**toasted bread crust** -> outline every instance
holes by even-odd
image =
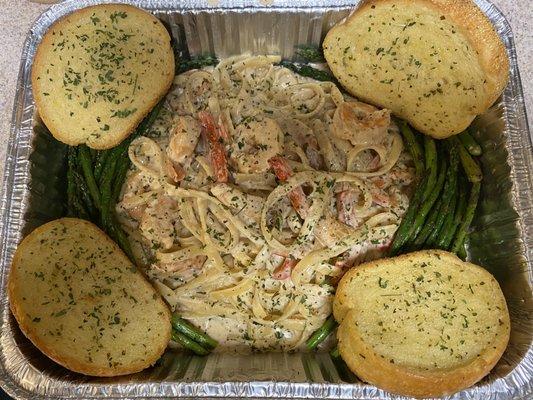
[[[392,258],[373,261],[351,269],[343,277],[338,285],[333,307],[334,315],[340,325],[337,335],[340,354],[352,371],[363,380],[391,392],[403,395],[418,397],[428,397],[448,395],[471,386],[490,372],[502,355],[508,344],[510,332],[510,319],[501,290],[495,279],[484,269],[474,264],[463,262],[453,254],[438,250],[427,250],[407,254]],[[385,271],[394,265],[402,267],[400,270],[409,275],[410,265],[437,262],[449,266],[450,274],[465,274],[467,270],[474,273],[484,284],[474,290],[485,290],[492,294],[490,309],[498,311],[500,325],[497,329],[498,335],[479,352],[459,360],[451,359],[450,366],[439,366],[428,368],[419,368],[401,361],[388,358],[371,344],[367,336],[374,328],[368,326],[368,319],[361,318],[360,307],[369,307],[365,302],[360,304],[360,299],[371,295],[370,290],[385,290],[380,288],[374,289],[379,277],[384,276],[392,286],[400,283],[404,276],[386,275]],[[436,287],[436,293],[443,293],[454,288],[446,286],[449,280],[445,279]],[[420,349],[421,343],[410,343],[410,349],[415,354],[419,351],[426,351],[431,353],[432,349]],[[480,297],[472,291],[471,299],[473,303],[484,297]],[[406,334],[406,341],[412,338],[401,330],[395,333],[399,336]],[[427,300],[429,304],[437,299],[429,294]],[[418,274],[418,269],[413,277],[413,282],[417,282],[415,278]],[[389,300],[391,308],[398,305]],[[434,324],[441,316],[435,315]],[[461,301],[462,297],[457,297],[457,302]],[[385,329],[390,329],[385,321]],[[449,277],[452,282],[457,278]],[[400,303],[401,298],[395,297]],[[386,319],[384,314],[379,317]]]
[[[509,63],[504,45],[488,19],[474,3],[470,0],[366,0],[346,19],[331,29],[324,40],[324,52],[331,70],[344,87],[353,95],[367,102],[390,109],[399,117],[405,119],[418,130],[435,138],[445,138],[459,133],[468,127],[474,118],[487,110],[498,98],[507,84],[509,73]],[[351,25],[368,24],[367,18],[362,18],[371,8],[395,5],[398,9],[407,10],[415,5],[419,11],[424,8],[451,21],[470,45],[475,53],[479,66],[473,66],[482,70],[484,82],[482,88],[475,98],[464,98],[465,106],[450,110],[451,115],[444,112],[434,121],[427,123],[419,117],[419,110],[436,113],[443,111],[439,102],[431,103],[436,96],[424,97],[417,89],[417,84],[399,86],[398,79],[390,86],[391,91],[379,86],[378,82],[386,82],[390,76],[383,72],[367,85],[365,76],[365,84],[355,81],[348,71],[356,69],[344,64],[347,62],[354,66],[362,62],[356,53],[348,62],[344,59],[340,62],[342,55],[338,50],[339,38],[346,38]],[[453,97],[462,95],[451,88],[452,98],[444,101],[452,102]],[[450,80],[457,79],[456,74],[451,73],[443,80]],[[360,44],[361,38],[353,38],[352,43]],[[419,105],[414,102],[415,93],[419,98]],[[376,64],[383,62],[375,54]],[[383,41],[384,50],[391,44]],[[442,96],[446,96],[446,86],[444,92]],[[414,96],[409,99],[409,92]],[[413,16],[414,21],[418,16]]]
[[[91,148],[101,150],[111,148],[117,145],[132,133],[151,110],[167,93],[173,81],[175,67],[174,56],[170,43],[171,39],[169,33],[159,20],[151,14],[139,8],[124,4],[105,4],[83,8],[63,17],[54,23],[45,34],[37,49],[32,68],[31,77],[34,97],[37,109],[41,118],[54,137],[62,142],[73,146],[86,143]],[[150,84],[157,90],[153,93],[141,87],[135,94],[138,99],[142,99],[142,103],[134,103],[135,112],[124,118],[109,118],[113,111],[120,108],[115,102],[101,103],[97,107],[90,104],[85,109],[81,103],[76,105],[70,104],[63,92],[62,77],[54,77],[54,86],[49,85],[47,72],[50,68],[51,60],[57,64],[63,62],[58,59],[57,49],[54,45],[59,33],[74,28],[79,21],[85,21],[93,15],[101,16],[102,13],[125,13],[135,18],[144,20],[143,28],[149,31],[144,33],[155,40],[162,57],[157,63],[156,67],[151,68]],[[101,117],[108,124],[108,130],[99,132],[101,136],[97,137],[82,129]],[[80,60],[85,58],[88,69],[90,55],[70,48],[62,51],[70,52],[62,60],[69,57]],[[63,109],[72,110],[72,119],[58,111]],[[106,66],[107,70],[103,69],[102,74],[117,67],[114,63]],[[83,76],[81,84],[87,83],[89,87],[96,86],[98,82],[83,82]],[[68,70],[68,64],[64,64],[64,70]]]
[[[487,77],[487,100],[484,108],[487,109],[494,103],[504,90],[509,78],[509,61],[505,47],[490,21],[476,5],[470,0],[426,0],[438,11],[450,16],[457,26],[462,29],[463,34],[468,37],[470,42],[478,54],[479,61]]]
[[[412,370],[394,364],[380,356],[359,336],[354,336],[347,328],[355,315],[355,311],[349,311],[346,317],[346,323],[341,324],[337,333],[340,354],[351,370],[361,379],[393,393],[420,398],[431,397],[439,397],[452,394],[473,385],[490,372],[504,352],[508,342],[508,337],[499,337],[493,348],[488,348],[483,355],[460,367],[451,370],[431,371],[420,371]]]
[[[52,346],[42,337],[42,332],[37,327],[37,323],[31,317],[31,306],[21,295],[21,287],[29,283],[22,279],[25,267],[22,259],[26,256],[27,246],[32,250],[32,242],[41,240],[53,227],[64,226],[70,229],[74,227],[85,226],[93,233],[97,233],[99,244],[113,247],[113,256],[120,263],[131,264],[128,258],[116,244],[95,225],[87,221],[73,218],[63,218],[48,223],[37,228],[21,242],[16,251],[12,263],[7,285],[11,311],[25,336],[46,355],[59,364],[71,370],[85,375],[106,377],[124,375],[138,372],[154,364],[161,357],[167,346],[171,336],[170,311],[164,302],[140,272],[135,272],[138,276],[135,280],[136,288],[143,292],[153,293],[152,302],[149,313],[160,313],[158,319],[160,327],[155,328],[164,332],[162,336],[157,337],[152,336],[147,344],[152,347],[149,356],[137,360],[126,365],[119,365],[100,367],[83,359],[79,352],[71,351]],[[72,337],[74,346],[77,337]],[[150,331],[154,327],[145,327]],[[36,302],[42,299],[32,299]],[[94,282],[95,286],[100,282]],[[40,257],[37,252],[36,257]]]

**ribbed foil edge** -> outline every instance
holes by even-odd
[[[23,399],[123,397],[128,398],[218,398],[222,397],[245,398],[288,398],[403,399],[368,385],[356,384],[274,382],[266,381],[234,382],[171,382],[115,383],[108,381],[101,383],[77,383],[73,385],[64,380],[43,381],[39,370],[27,364],[24,356],[13,347],[12,332],[17,328],[10,314],[6,291],[6,281],[11,260],[25,224],[24,214],[28,206],[29,193],[28,186],[33,135],[34,107],[31,92],[30,71],[37,44],[48,27],[57,19],[73,10],[93,4],[119,2],[132,4],[161,13],[176,11],[259,11],[311,9],[318,11],[343,9],[357,5],[357,1],[327,0],[318,1],[282,0],[268,6],[263,3],[249,0],[221,1],[214,6],[205,1],[188,0],[184,1],[123,1],[71,0],[51,7],[36,21],[27,38],[23,48],[5,167],[1,205],[0,233],[2,240],[0,250],[1,269],[0,280],[0,381],[3,388],[13,397]],[[502,97],[505,143],[512,184],[511,201],[518,216],[516,224],[521,236],[520,250],[524,259],[524,268],[531,292],[533,249],[533,154],[516,57],[516,52],[510,26],[500,11],[486,0],[475,0],[481,9],[489,16],[503,39],[509,54],[511,66],[511,79]],[[499,376],[490,383],[484,382],[450,397],[454,399],[482,399],[527,398],[533,393],[533,351],[530,343],[522,343],[527,349],[523,358],[509,373]],[[518,304],[514,313],[523,313],[518,329],[527,331],[532,329],[531,309],[522,310]]]

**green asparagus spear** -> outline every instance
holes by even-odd
[[[208,355],[209,351],[188,337],[181,333],[173,330],[172,335],[172,340],[178,343],[184,347],[192,351],[196,354],[201,356]]]
[[[114,237],[116,241],[119,246],[133,263],[135,259],[129,240],[116,219],[115,215],[110,216],[110,228],[113,233],[112,237]]]
[[[467,204],[467,184],[462,174],[460,177],[458,184],[458,198],[453,220],[442,241],[442,249],[451,250],[451,243],[454,237],[457,230],[460,225],[465,213]]]
[[[111,198],[113,203],[116,203],[120,194],[121,190],[123,184],[130,165],[129,159],[122,160],[117,168],[117,172],[115,178],[113,182],[112,193]]]
[[[482,179],[482,172],[479,166],[467,150],[460,141],[455,137],[451,138],[453,144],[455,145],[459,152],[461,163],[469,181],[473,183],[476,182],[480,182]]]
[[[439,249],[447,249],[446,245],[447,239],[450,235],[450,231],[453,229],[454,219],[454,211],[458,202],[458,190],[457,183],[453,189],[453,195],[450,202],[450,205],[446,214],[444,222],[440,231],[437,236],[436,246],[435,247]]]
[[[329,72],[317,69],[308,65],[300,65],[296,64],[286,61],[281,61],[279,65],[287,68],[302,76],[309,77],[319,81],[327,81],[336,82],[335,78]]]
[[[339,376],[342,380],[347,382],[351,382],[355,379],[355,375],[353,373],[348,367],[344,361],[341,357],[338,347],[335,347],[330,353],[333,362],[339,374]]]
[[[93,203],[92,198],[88,189],[87,185],[85,181],[79,172],[73,169],[72,173],[74,178],[76,193],[78,198],[83,205],[88,214],[92,220],[97,217],[98,212]]]
[[[131,260],[134,260],[132,249],[128,239],[115,217],[114,208],[116,201],[116,195],[115,190],[120,191],[120,186],[117,190],[113,184],[118,178],[123,182],[124,177],[118,177],[116,172],[119,156],[107,159],[110,161],[102,175],[100,185],[101,199],[100,222],[101,226],[111,238],[113,238],[125,253]],[[119,160],[129,165],[129,160]]]
[[[390,248],[389,256],[397,255],[400,250],[406,243],[410,236],[410,230],[415,218],[419,207],[422,202],[422,198],[427,182],[428,178],[427,176],[417,185],[414,195],[413,195],[408,208],[397,230]]]
[[[94,164],[98,155],[98,150],[90,148],[89,150],[91,158],[92,163]]]
[[[442,197],[441,195],[437,202],[432,209],[422,229],[418,234],[412,244],[408,247],[410,251],[420,250],[426,241],[430,235],[437,227],[437,221],[440,214],[441,216],[443,206]]]
[[[330,315],[319,329],[315,331],[307,341],[306,345],[309,350],[313,350],[330,335],[337,326],[337,323],[332,315]]]
[[[458,257],[465,261],[467,257],[465,240],[461,243],[457,252]]]
[[[296,55],[302,59],[306,62],[325,62],[324,54],[322,50],[319,46],[307,45],[299,45],[295,51]]]
[[[69,147],[67,151],[67,216],[74,217],[76,216],[75,208],[74,204],[76,201],[76,189],[74,177],[74,173],[76,164],[76,149],[73,147]]]
[[[75,193],[72,199],[72,212],[70,216],[87,220],[91,220],[89,213],[81,199],[79,191],[78,191],[76,186],[74,186],[75,192]],[[74,178],[74,184],[76,180]]]
[[[172,325],[174,330],[188,337],[196,342],[202,346],[206,349],[214,349],[218,345],[217,341],[197,328],[187,321],[176,315],[172,315]]]
[[[91,157],[89,148],[85,145],[81,145],[78,149],[78,160],[82,170],[86,182],[92,198],[96,208],[101,209],[101,203],[100,192],[96,183],[93,173],[93,169]]]
[[[407,243],[413,243],[415,239],[420,232],[426,220],[426,218],[442,191],[447,173],[446,159],[442,157],[440,169],[437,181],[426,199],[422,203],[413,222],[410,226],[407,236]]]
[[[425,223],[420,231],[412,237],[410,246],[408,246],[409,251],[419,250],[423,245],[429,236],[435,228],[443,206],[443,195],[441,194],[432,208]],[[447,168],[446,161],[446,155],[441,152],[441,171]]]
[[[429,174],[428,183],[425,191],[423,195],[423,199],[426,199],[430,194],[435,184],[437,178],[438,168],[437,155],[437,151],[436,144],[434,139],[428,136],[424,136],[425,165],[426,173]]]
[[[415,167],[415,171],[418,178],[420,179],[424,172],[424,164],[423,151],[413,132],[409,126],[405,121],[400,121],[400,130],[404,139],[404,140],[413,160]]]
[[[446,214],[447,213],[443,212],[449,208],[449,203],[443,203],[441,208],[441,212],[437,218],[433,229],[427,238],[424,243],[423,248],[429,249],[430,248],[434,248],[440,232],[444,224],[446,218]]]
[[[472,186],[469,197],[466,210],[461,224],[455,236],[451,249],[452,252],[456,253],[460,250],[463,245],[464,248],[464,243],[468,230],[473,219],[479,198],[481,183],[476,181]]]
[[[67,160],[68,158],[67,183],[67,194],[68,216],[90,220],[89,212],[85,207],[81,198],[81,194],[77,183],[79,174],[76,168],[76,148],[72,147],[68,151]]]
[[[95,179],[97,182],[99,181],[104,168],[104,166],[106,163],[106,161],[110,154],[110,150],[105,150],[107,151],[101,151],[97,158],[96,163],[95,161],[94,174]]]
[[[111,209],[111,185],[113,180],[117,162],[119,160],[116,158],[112,158],[108,166],[102,175],[102,178],[100,186],[101,198],[101,223],[105,230],[109,229],[111,225],[111,221],[110,218],[112,210]]]
[[[90,220],[90,217],[88,213],[83,204],[77,196],[76,196],[74,200],[73,206],[74,210],[74,216],[77,218],[85,219],[86,220]]]
[[[458,135],[457,135],[459,139],[462,144],[472,156],[479,156],[483,153],[482,152],[481,146],[477,143],[471,134],[471,129],[469,128],[463,132]]]
[[[445,182],[442,193],[442,208],[438,216],[433,230],[425,242],[425,247],[430,248],[436,244],[437,236],[441,230],[447,216],[451,211],[450,206],[451,200],[454,195],[456,188],[456,181],[459,161],[457,151],[453,150],[453,146],[448,146],[449,161],[450,165],[447,171],[446,181]]]

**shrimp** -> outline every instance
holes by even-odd
[[[273,272],[272,277],[277,280],[284,280],[290,277],[291,275],[292,270],[297,263],[297,260],[289,256],[284,259],[284,260]]]
[[[317,222],[313,231],[316,239],[321,246],[326,247],[332,246],[343,237],[349,234],[349,228],[330,216],[326,216]],[[300,217],[305,220],[308,214],[309,206],[306,196],[301,186],[299,186],[289,192],[288,196],[293,207]],[[282,182],[287,180],[293,173],[286,160],[282,157],[278,156],[268,160],[277,178]],[[294,260],[291,256],[287,256],[284,263],[276,270],[281,277],[275,279],[285,279],[284,276],[291,271],[293,267],[292,262]]]
[[[348,235],[356,228],[362,224],[362,220],[358,218],[350,211],[359,201],[359,196],[355,189],[350,190],[346,189],[341,191],[338,195],[339,220],[327,214],[317,222],[313,231],[314,236],[317,242],[321,247],[331,247]],[[366,241],[353,247],[350,251],[346,252],[343,258],[335,263],[335,267],[344,268],[350,267],[364,258],[368,256],[372,257],[374,253],[379,254],[390,245],[392,238],[388,238],[387,240],[378,242]],[[305,194],[300,186],[291,191],[288,196],[296,212],[304,219],[309,207]],[[294,256],[285,254],[285,259],[274,271],[272,275],[273,279],[283,280],[290,277],[292,270],[298,261]],[[292,175],[292,171],[286,160],[281,157],[273,157],[269,162],[277,177],[281,181],[285,181]],[[349,201],[353,203],[348,209],[346,206]]]
[[[207,260],[207,256],[203,255],[198,255],[188,259],[177,262],[163,263],[161,262],[153,265],[153,267],[166,272],[175,272],[186,269],[191,270],[199,271],[203,266],[206,260]]]
[[[383,189],[389,187],[393,184],[401,186],[408,186],[413,182],[414,178],[414,172],[412,168],[403,168],[395,167],[389,170],[387,174],[369,178],[378,188]]]
[[[354,212],[357,210],[360,203],[360,190],[353,188],[347,188],[337,193],[336,203],[339,221],[352,227],[357,228],[362,224],[364,216],[368,213]],[[368,187],[372,200],[372,204],[385,208],[389,208],[394,204],[394,199],[382,188],[368,181]]]
[[[316,223],[314,231],[316,239],[323,245],[328,246],[333,244],[342,237],[337,234],[346,235],[347,233],[345,227],[335,223],[333,218],[327,216]],[[289,192],[288,196],[292,206],[301,218],[305,220],[308,214],[309,209],[309,205],[307,201],[307,197],[303,191],[302,187],[298,186]],[[284,183],[293,173],[287,161],[282,157],[277,156],[269,160],[269,162],[277,178]]]
[[[288,196],[291,203],[293,207],[298,213],[303,220],[307,217],[309,209],[309,205],[307,202],[306,196],[301,186],[299,186],[289,192]],[[287,160],[282,157],[277,156],[269,159],[268,162],[275,174],[278,179],[283,182],[287,181],[293,174],[292,170],[287,161]]]
[[[135,171],[129,171],[126,178],[123,189],[124,197],[123,195],[122,201],[127,198],[141,194],[150,191],[156,191],[161,189],[162,183],[159,177],[149,174],[144,173],[141,171],[137,170]]]
[[[336,109],[333,118],[333,126],[332,133],[334,137],[350,141],[354,145],[368,145],[382,143],[386,136],[388,129],[391,124],[390,111],[386,109],[380,110],[370,105],[363,103],[362,102],[345,102]]]
[[[161,181],[158,177],[138,171],[129,171],[122,189],[121,199],[116,205],[116,210],[118,213],[130,217],[124,220],[131,226],[136,228],[147,206],[145,202],[139,204],[134,200],[137,196],[150,191],[157,191],[161,189]],[[133,200],[133,206],[130,201],[130,200]]]
[[[371,261],[383,257],[384,253],[391,245],[393,237],[392,236],[380,241],[366,241],[360,244],[353,246],[350,250],[343,254],[342,258],[336,261],[335,266],[345,269],[347,269],[360,264],[366,261]]]
[[[298,187],[290,191],[288,195],[290,201],[293,207],[300,216],[301,218],[305,219],[309,210],[309,205],[307,202],[306,196],[301,186]],[[289,179],[293,174],[292,170],[287,161],[287,160],[282,157],[277,156],[269,159],[268,162],[278,179],[283,182]],[[275,269],[272,275],[274,279],[283,280],[290,277],[292,270],[298,261],[288,254],[282,264]]]
[[[132,218],[137,221],[140,221],[142,217],[147,206],[146,204],[141,204],[143,205],[136,206],[128,210],[128,215]]]
[[[170,197],[162,196],[155,202],[147,206],[140,219],[139,227],[143,236],[152,243],[152,245],[158,248],[168,249],[172,247],[175,235],[174,222],[177,218],[176,212],[177,210],[177,202]]]
[[[164,165],[164,170],[166,175],[172,182],[177,183],[181,181],[185,178],[186,172],[185,174],[185,170],[181,165],[177,164],[178,165],[174,164],[171,160],[167,159],[166,158]]]
[[[352,211],[355,205],[358,205],[360,195],[353,190],[343,190],[337,194],[337,203],[338,220],[343,223],[352,227],[356,228],[362,223],[361,219],[354,215]]]
[[[400,195],[396,191],[396,186],[406,186],[411,184],[414,179],[414,174],[412,170],[407,169],[393,168],[385,175],[369,178],[369,184],[370,192],[373,198],[373,202],[385,208],[396,207],[399,203],[403,202]]]
[[[171,130],[169,144],[167,150],[167,156],[172,162],[183,165],[188,159],[190,159],[195,149],[201,134],[201,128],[196,119],[189,116],[178,116]]]
[[[231,144],[231,159],[241,173],[261,173],[269,170],[269,164],[268,160],[278,154],[282,151],[283,134],[278,124],[272,119],[264,117],[253,117],[247,119],[236,127],[234,132],[235,136]]]
[[[221,120],[216,124],[213,117],[209,112],[202,111],[198,113],[198,117],[201,122],[202,129],[202,133],[206,138],[209,145],[209,153],[215,176],[217,182],[227,182],[229,177],[225,148],[224,147],[224,141],[228,140],[228,134]]]
[[[170,137],[169,144],[166,151],[167,156],[165,161],[164,168],[166,175],[171,181],[178,182],[186,176],[184,167],[189,163],[200,138],[201,131],[200,126],[196,120],[189,116],[178,116],[175,120],[170,132]]]
[[[336,244],[340,240],[344,237],[351,233],[351,228],[347,225],[342,223],[331,215],[327,215],[317,223],[313,232],[316,238],[323,247],[330,247]]]
[[[305,157],[313,169],[320,169],[323,164],[322,156],[320,152],[318,140],[312,130],[304,123],[296,119],[286,118],[278,119],[278,122],[287,139],[287,136],[298,146],[303,150]],[[305,162],[301,155],[297,154],[298,157],[302,159],[302,162]]]
[[[358,228],[363,222],[362,216],[357,216],[353,213],[360,201],[360,193],[357,193],[357,189],[346,188],[337,194],[337,206],[339,217],[336,219],[328,215],[324,216],[315,226],[313,232],[317,241],[324,247],[329,247],[333,245],[344,237],[350,234],[352,228]],[[291,191],[288,195],[292,205],[301,218],[305,219],[309,208],[306,196],[301,186],[299,186]],[[292,171],[286,160],[282,157],[278,156],[268,160],[277,177],[281,181],[285,181],[292,175]],[[391,196],[381,189],[371,184],[370,190],[373,200],[373,202],[383,207],[391,205]],[[365,251],[366,247],[361,249],[361,253]],[[369,249],[374,247],[369,245]]]
[[[210,192],[226,206],[230,208],[247,219],[259,222],[261,214],[262,207],[264,203],[264,199],[260,197],[245,193],[230,185],[223,183],[218,183],[211,187]]]

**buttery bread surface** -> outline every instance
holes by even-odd
[[[340,281],[334,301],[334,316],[340,323],[338,334],[340,353],[352,371],[362,379],[394,393],[418,397],[439,396],[456,392],[472,385],[488,373],[500,358],[509,340],[510,322],[505,300],[498,283],[490,273],[478,266],[462,261],[453,254],[436,250],[427,250],[375,261],[351,269]]]
[[[121,4],[104,4],[81,9],[62,18],[52,25],[39,44],[32,69],[32,84],[34,96],[39,113],[44,122],[55,138],[69,145],[87,144],[90,148],[103,149],[114,147],[130,134],[153,107],[167,92],[172,82],[175,68],[169,34],[161,22],[151,14],[139,8]]]
[[[507,83],[509,66],[505,47],[488,19],[471,0],[371,0],[364,2],[352,15],[329,31],[323,43],[324,54],[332,71],[342,85],[353,95],[365,101],[389,109],[420,131],[436,138],[445,138],[461,132],[468,127],[474,118],[488,109],[500,95]]]
[[[46,224],[38,228],[25,238],[18,247],[13,260],[8,283],[8,292],[11,309],[23,333],[45,354],[58,363],[73,371],[88,375],[101,376],[114,376],[137,372],[153,364],[162,354],[168,345],[171,330],[169,309],[158,294],[112,240],[93,224],[87,221],[70,218],[63,218]]]

